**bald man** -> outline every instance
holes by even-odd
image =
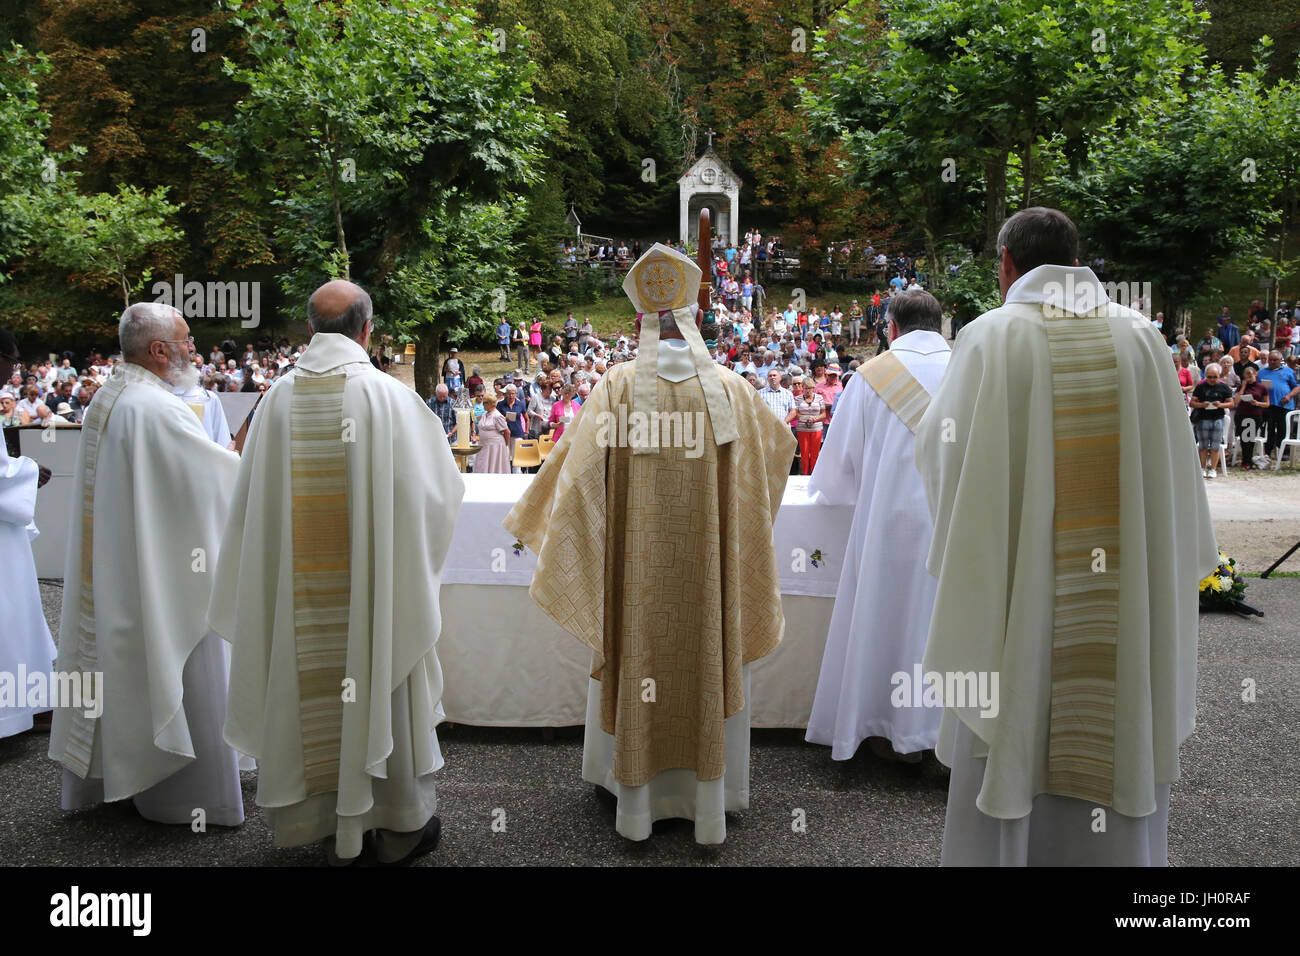
[[[128,306],[118,324],[123,360],[86,410],[74,478],[77,499],[68,542],[57,672],[74,675],[81,694],[59,701],[53,717],[49,755],[63,766],[62,807],[68,810],[130,798],[142,816],[158,822],[189,825],[198,833],[210,825],[238,825],[244,818],[236,753],[222,741],[227,673],[225,649],[207,629],[205,612],[239,457],[210,440],[193,411],[172,390],[197,384],[188,326],[178,311],[156,302]]]
[[[336,280],[319,287],[308,303],[307,319],[314,336],[292,370],[267,391],[249,429],[210,609],[211,628],[233,644],[227,741],[259,761],[257,803],[268,809],[276,846],[297,846],[323,841],[329,863],[402,864],[434,849],[440,832],[433,775],[443,764],[434,727],[441,721],[442,675],[435,647],[440,630],[439,581],[464,489],[439,417],[407,386],[373,368],[367,352],[373,328],[371,298],[353,283]]]

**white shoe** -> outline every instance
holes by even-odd
[[[1209,479],[1213,479],[1217,476],[1215,470],[1211,469],[1211,470],[1207,471],[1206,478]]]

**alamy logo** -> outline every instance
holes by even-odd
[[[0,670],[0,711],[7,708],[19,708],[38,712],[55,708],[83,709],[85,718],[97,719],[103,712],[103,672],[27,672],[25,665],[20,663],[17,673]]]
[[[891,703],[895,708],[912,707],[939,707],[980,708],[980,717],[992,719],[999,713],[999,672],[946,672],[928,671],[923,674],[921,664],[915,664],[911,674],[900,671],[891,675]]]
[[[260,324],[260,282],[186,282],[183,275],[176,274],[171,283],[164,281],[155,282],[150,289],[157,302],[177,309],[186,318],[240,318],[242,328],[254,328]]]
[[[1060,317],[1067,313],[1082,314],[1094,311],[1103,304],[1096,285],[1089,281],[1076,283],[1073,273],[1067,273],[1063,282],[1051,281],[1044,284],[1043,292],[1046,297],[1046,310],[1051,317]],[[1109,302],[1127,308],[1149,310],[1152,299],[1152,284],[1148,282],[1108,282],[1100,284],[1100,289]]]
[[[686,458],[699,458],[703,453],[705,412],[651,412],[629,411],[625,405],[619,405],[616,412],[610,411],[600,412],[595,419],[597,426],[596,441],[599,447],[648,447],[652,448],[677,447],[686,449]]]
[[[151,931],[151,893],[82,893],[77,885],[73,885],[68,893],[56,893],[51,898],[50,926],[64,928],[87,927],[130,927],[134,936],[148,936]]]

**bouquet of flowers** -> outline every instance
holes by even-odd
[[[1263,616],[1263,612],[1241,601],[1247,586],[1246,581],[1237,570],[1235,560],[1220,551],[1218,565],[1199,585],[1199,599],[1201,609],[1229,611],[1248,616],[1254,615]]]

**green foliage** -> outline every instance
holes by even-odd
[[[1276,218],[1264,188],[1248,181],[1242,161],[1262,145],[1246,123],[1259,105],[1253,80],[1244,74],[1231,81],[1217,68],[1192,70],[1184,90],[1172,88],[1164,99],[1151,101],[1141,117],[1126,130],[1109,129],[1098,138],[1093,159],[1077,176],[1064,176],[1050,185],[1075,218],[1090,246],[1110,259],[1111,270],[1123,281],[1151,282],[1154,294],[1169,317],[1166,329],[1171,332],[1178,312],[1216,269],[1235,255],[1255,247],[1267,223]]]
[[[279,279],[294,310],[325,277],[343,277],[362,283],[382,308],[384,325],[407,338],[431,339],[417,354],[417,388],[428,381],[440,336],[460,342],[493,323],[487,307],[495,289],[512,293],[517,281],[510,270],[511,236],[522,214],[512,193],[537,183],[543,142],[559,120],[534,105],[530,80],[533,74],[518,32],[502,52],[469,14],[451,2],[377,2],[230,0],[249,47],[250,65],[225,64],[230,75],[248,89],[231,121],[209,124],[210,139],[193,145],[217,165],[239,173],[251,203],[260,199],[274,210],[274,236],[284,270]]]
[[[52,262],[70,270],[84,283],[93,287],[116,287],[121,291],[124,309],[151,278],[147,262],[160,246],[182,239],[181,231],[167,222],[179,208],[166,200],[166,186],[147,192],[133,186],[120,186],[116,194],[102,193],[86,196],[71,193],[58,209],[43,242],[44,255]]]
[[[859,177],[899,196],[905,209],[920,200],[927,210],[938,197],[944,160],[954,161],[958,183],[982,180],[984,198],[982,249],[987,257],[1006,212],[1009,157],[1019,156],[1020,206],[1033,205],[1035,152],[1052,136],[1062,136],[1065,154],[1074,164],[1086,157],[1089,142],[1099,130],[1141,114],[1197,58],[1196,32],[1203,17],[1188,0],[1063,0],[1050,4],[1032,0],[852,0],[839,17],[837,36],[821,35],[818,53],[827,75],[804,99],[821,127],[844,135]],[[936,233],[963,231],[970,202],[961,202],[929,228]],[[883,42],[871,43],[872,24],[881,16],[888,25]]]
[[[0,283],[7,279],[5,268],[25,252],[42,229],[53,203],[59,162],[67,160],[65,156],[47,156],[44,143],[50,118],[39,106],[37,90],[38,79],[49,72],[48,60],[40,56],[34,57],[15,44],[0,57]]]
[[[935,276],[935,282],[931,291],[951,314],[955,329],[1002,304],[997,278],[997,261],[976,258],[962,263],[953,275]]]

